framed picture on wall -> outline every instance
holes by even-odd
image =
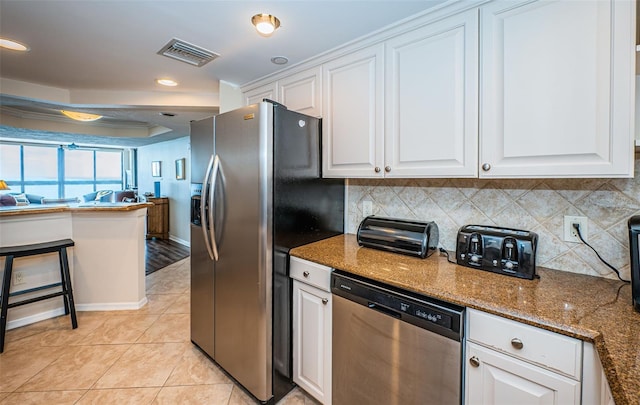
[[[185,178],[185,158],[180,158],[182,159],[178,159],[175,161],[175,165],[176,179],[179,180],[184,180]]]
[[[152,161],[152,167],[151,165],[152,173],[152,177],[161,177],[161,161]]]

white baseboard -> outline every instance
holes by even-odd
[[[142,308],[148,301],[145,296],[143,299],[136,303],[107,303],[85,304],[76,304],[75,308],[77,312],[84,311],[107,311],[130,310],[136,310]],[[31,324],[48,319],[64,315],[64,307],[62,306],[53,310],[42,312],[25,317],[13,320],[7,322],[7,330],[13,329]]]
[[[62,306],[56,309],[43,312],[31,315],[21,318],[13,320],[7,322],[7,330],[13,329],[41,321],[59,316],[64,315],[64,307]]]
[[[169,239],[183,245],[187,247],[190,247],[190,242],[176,237],[170,234]]]
[[[76,311],[107,311],[130,310],[136,310],[142,308],[148,301],[146,296],[138,302],[108,303],[76,304]]]

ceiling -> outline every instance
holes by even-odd
[[[28,44],[29,53],[0,50],[0,79],[11,81],[11,93],[1,88],[0,111],[6,123],[0,122],[0,137],[10,136],[6,122],[62,120],[58,110],[64,108],[103,114],[106,118],[68,132],[100,133],[99,138],[85,138],[86,142],[138,146],[188,135],[189,121],[217,114],[219,104],[219,80],[240,86],[284,68],[269,61],[274,56],[287,56],[290,66],[443,2],[445,0],[372,0],[368,1],[310,0],[286,1],[96,0],[0,0],[0,35]],[[219,58],[199,68],[156,54],[173,37],[220,54]],[[271,13],[280,19],[281,27],[269,38],[259,36],[249,21],[256,13]],[[44,125],[36,131],[21,131],[19,136],[52,139],[63,131],[50,131]],[[137,131],[138,135],[110,136],[108,131],[119,126]],[[154,83],[159,77],[169,77],[179,82],[179,87],[167,88]],[[66,133],[68,139],[84,140]],[[174,113],[173,117],[163,116],[161,112]],[[50,98],[51,93],[64,95]]]

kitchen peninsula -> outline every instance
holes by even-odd
[[[4,207],[0,209],[0,246],[11,246],[29,244],[69,238],[75,240],[75,246],[68,251],[76,310],[81,311],[138,309],[146,304],[145,285],[145,225],[148,203],[85,203],[68,205],[44,205],[20,207]],[[21,291],[57,282],[60,278],[57,254],[48,254],[19,259],[14,262],[14,277],[11,291]],[[62,298],[48,300],[10,309],[8,319],[8,328],[13,328],[64,314]],[[4,266],[4,257],[0,265]]]
[[[496,315],[508,322],[512,321],[577,339],[585,344],[583,404],[598,403],[598,375],[605,374],[616,404],[637,404],[640,397],[640,316],[631,305],[630,286],[618,281],[554,270],[538,268],[539,280],[524,280],[460,266],[448,262],[445,257],[434,255],[426,259],[421,259],[359,247],[355,235],[346,234],[295,248],[290,252],[293,256],[412,292],[421,294],[465,307],[472,311]],[[595,359],[591,354],[597,352]]]

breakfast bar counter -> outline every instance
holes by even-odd
[[[638,404],[640,396],[640,314],[634,310],[631,304],[631,286],[619,281],[541,268],[537,269],[540,278],[532,280],[521,279],[469,268],[448,262],[446,258],[435,253],[427,259],[422,259],[365,248],[358,245],[355,235],[346,234],[292,249],[291,255],[397,287],[463,306],[480,310],[592,343],[596,348],[613,394],[616,404]]]
[[[153,204],[145,202],[139,203],[128,203],[120,202],[116,203],[98,202],[87,202],[89,203],[67,204],[33,204],[25,206],[8,206],[0,207],[0,217],[8,217],[29,215],[62,212],[75,212],[104,211],[108,212],[125,211],[133,211],[153,206]]]
[[[139,309],[147,302],[145,291],[145,236],[147,203],[86,203],[82,204],[42,205],[33,204],[25,207],[1,207],[0,212],[0,246],[13,246],[44,242],[69,238],[75,241],[75,246],[69,249],[69,258],[75,302],[77,311],[102,310]],[[55,253],[33,257],[16,259],[14,263],[14,278],[11,292],[22,291],[51,283],[60,278],[58,260]],[[9,309],[8,327],[13,328],[63,314],[64,310],[62,299],[58,298]],[[21,277],[15,277],[16,272]]]

